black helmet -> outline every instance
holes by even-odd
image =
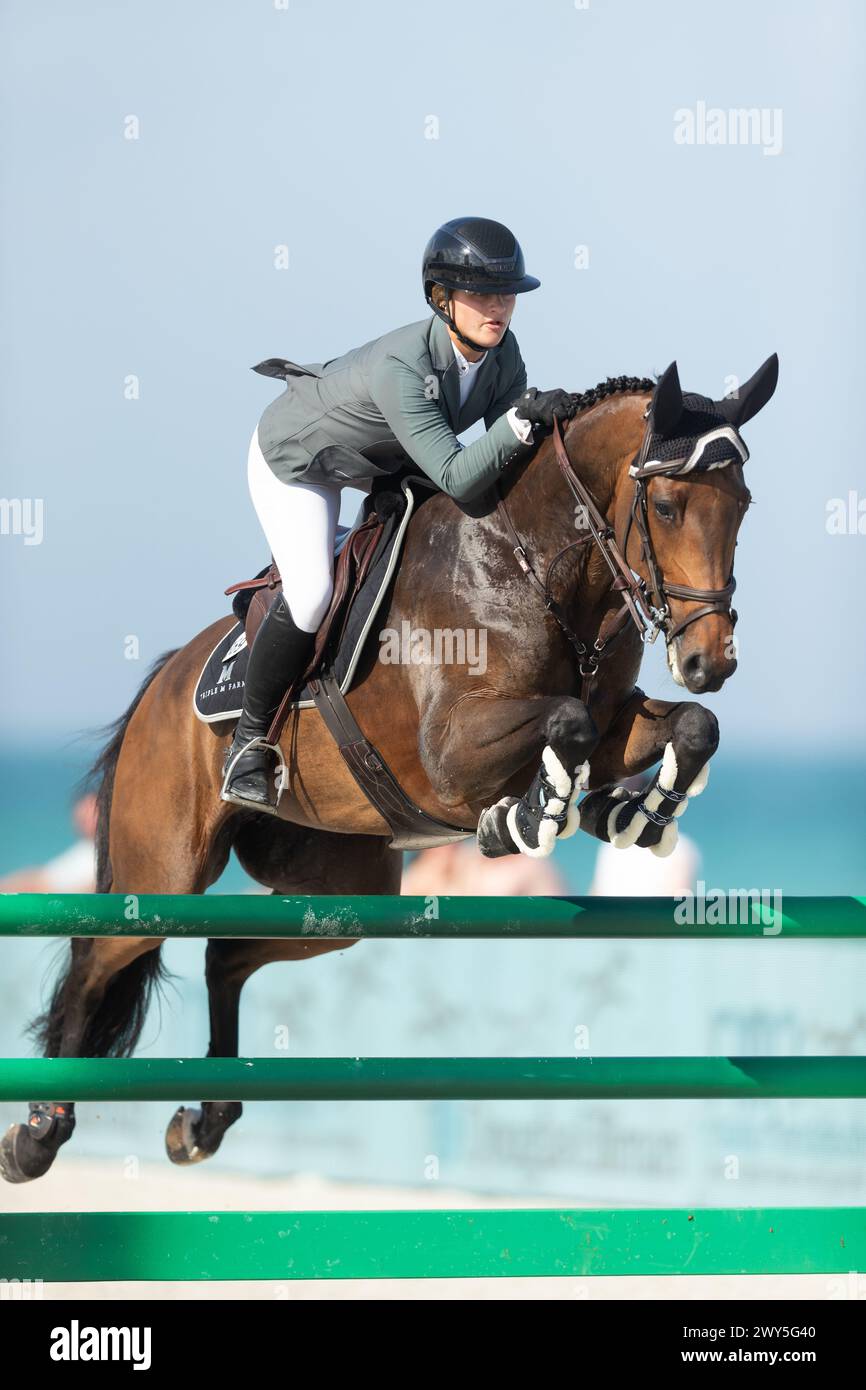
[[[525,273],[523,253],[514,235],[503,224],[485,218],[465,217],[451,220],[437,229],[426,246],[422,262],[422,276],[425,299],[430,307],[457,335],[462,341],[479,350],[479,346],[459,333],[451,316],[434,304],[431,296],[434,283],[449,289],[459,289],[479,293],[517,294],[532,290],[541,285],[538,279]]]
[[[435,282],[451,289],[462,289],[482,293],[522,293],[539,287],[541,281],[525,273],[523,253],[514,235],[502,224],[485,218],[465,217],[447,222],[436,231],[428,243],[423,256],[422,270],[425,298],[429,301],[432,286]]]

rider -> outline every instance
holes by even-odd
[[[509,324],[517,294],[538,288],[539,280],[525,273],[522,250],[511,232],[499,222],[469,216],[446,222],[429,240],[422,262],[423,292],[434,316],[406,325],[326,363],[303,366],[274,358],[258,369],[287,379],[287,391],[266,409],[249,445],[248,478],[251,498],[282,579],[282,589],[264,617],[249,654],[242,713],[225,760],[222,800],[276,814],[269,788],[270,749],[265,736],[284,692],[302,673],[333,592],[333,550],[342,486],[369,488],[373,477],[398,469],[406,456],[457,502],[468,501],[492,485],[510,462],[528,457],[535,442],[532,433],[552,428],[554,416],[566,419],[574,410],[567,392],[527,390],[525,367]],[[464,448],[455,436],[483,417],[487,433]]]

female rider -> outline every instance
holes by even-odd
[[[526,371],[510,323],[517,294],[538,288],[539,280],[525,273],[522,250],[511,232],[500,223],[482,218],[457,218],[438,228],[425,249],[422,268],[424,296],[434,315],[387,334],[324,364],[302,366],[272,358],[258,369],[287,379],[287,391],[266,409],[252,439],[248,459],[248,481],[253,504],[282,579],[282,589],[261,623],[249,654],[242,713],[225,760],[221,799],[276,814],[268,777],[273,751],[265,739],[285,689],[302,675],[333,591],[333,550],[342,486],[369,487],[372,478],[399,468],[407,456],[457,503],[469,501],[492,485],[511,461],[527,457],[536,443],[532,433],[552,428],[554,415],[566,419],[573,409],[567,392],[526,390]],[[483,417],[487,433],[464,448],[455,437]]]

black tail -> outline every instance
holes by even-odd
[[[79,1057],[130,1057],[136,1048],[154,992],[171,976],[162,963],[160,949],[152,949],[141,955],[115,974],[76,1045],[75,1055]],[[78,996],[80,989],[80,968],[86,956],[96,943],[92,940],[78,939],[70,942],[71,948],[64,971],[55,985],[48,1007],[27,1026],[25,1036],[32,1039],[43,1056],[51,1058],[60,1055],[67,1009],[72,996]]]
[[[114,976],[76,1048],[77,1056],[127,1057],[132,1054],[138,1041],[154,991],[168,976],[158,950],[152,950],[138,957]],[[81,784],[97,791],[96,892],[111,892],[113,875],[109,854],[109,830],[114,776],[126,729],[146,690],[174,654],[174,650],[162,654],[150,669],[129,707],[119,718],[102,731],[109,739]],[[60,1051],[69,991],[76,967],[93,945],[92,940],[73,940],[65,970],[55,985],[49,1005],[26,1029],[45,1057],[57,1057]]]

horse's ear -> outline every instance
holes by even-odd
[[[722,414],[736,427],[743,425],[760,411],[772,397],[777,386],[779,365],[778,356],[775,352],[769,357],[749,380],[739,388],[735,398],[726,398],[717,403]]]
[[[655,432],[663,437],[673,437],[675,429],[682,415],[683,401],[676,361],[673,361],[661,376],[656,385],[652,405],[653,424]]]

